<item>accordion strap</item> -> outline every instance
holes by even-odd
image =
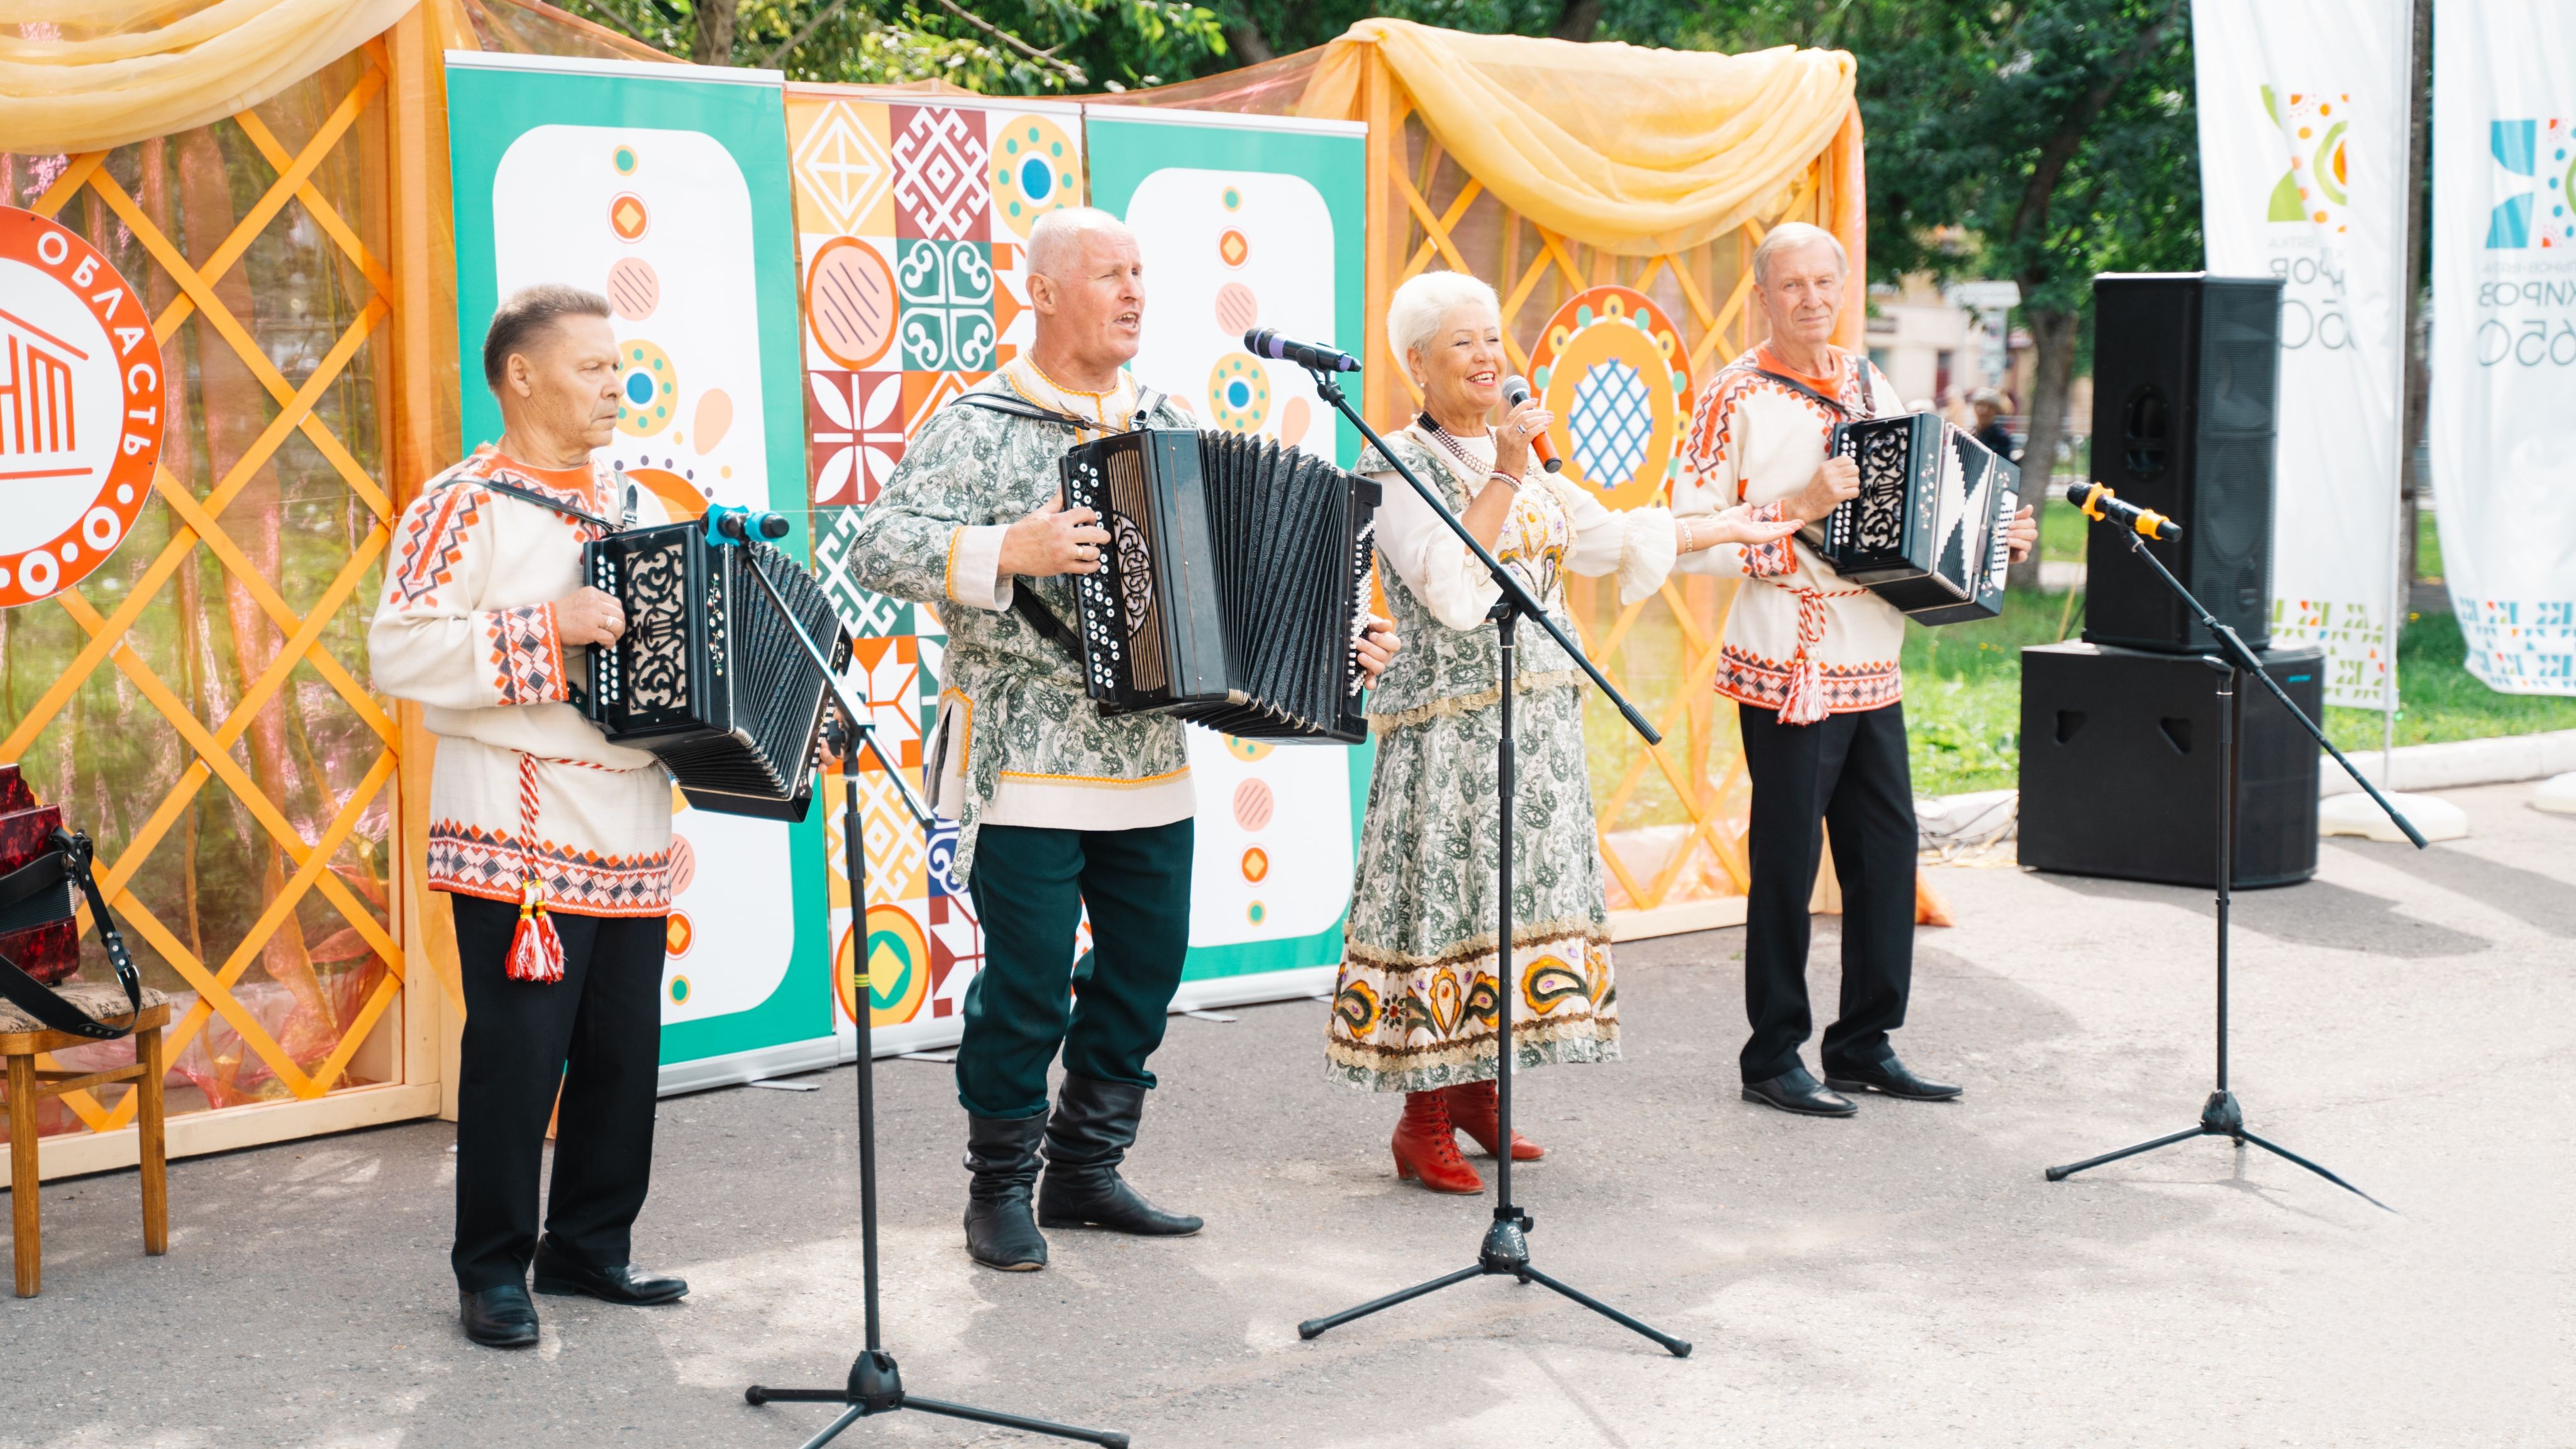
[[[1100,431],[1102,426],[1099,422],[1044,407],[1013,396],[988,392],[966,392],[952,399],[952,404],[972,406],[1004,414],[1085,431]]]
[[[604,533],[622,532],[621,526],[591,512],[523,487],[496,479],[486,478],[474,481],[477,486],[507,494],[598,527]]]
[[[40,897],[69,883],[79,886],[89,903],[102,943],[130,1005],[125,1024],[120,1026],[91,1017],[40,982],[4,954],[0,954],[0,993],[48,1029],[95,1040],[114,1040],[130,1034],[143,1006],[140,977],[120,932],[108,910],[90,869],[93,847],[84,833],[54,831],[51,849],[0,878],[0,915],[16,930],[66,918],[34,906]]]
[[[967,392],[951,400],[955,403],[1083,431],[1104,431],[1102,422],[1047,408],[1012,395],[986,392]],[[1151,389],[1139,388],[1137,414],[1138,419],[1157,410],[1166,396]]]
[[[1087,654],[1079,634],[1069,627],[1050,609],[1038,600],[1030,588],[1015,586],[1013,590],[1012,610],[1041,635],[1065,650],[1079,666],[1087,665]]]

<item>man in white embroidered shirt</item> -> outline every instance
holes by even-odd
[[[1888,1034],[1903,1024],[1910,986],[1916,843],[1898,663],[1906,621],[1891,604],[1847,582],[1795,537],[1742,551],[1743,585],[1727,620],[1715,689],[1737,702],[1747,772],[1752,785],[1745,976],[1751,1035],[1739,1056],[1745,1099],[1801,1115],[1849,1116],[1858,1109],[1843,1093],[1873,1091],[1914,1101],[1958,1097],[1961,1088],[1916,1076],[1895,1056]],[[1675,511],[1702,513],[1750,502],[1758,519],[1818,520],[1859,490],[1854,463],[1825,453],[1835,423],[1902,409],[1891,383],[1867,360],[1830,344],[1847,291],[1848,256],[1830,231],[1787,222],[1770,231],[1753,255],[1754,289],[1768,323],[1769,339],[1721,371],[1697,401],[1685,446],[1695,477]],[[1829,837],[1844,901],[1840,1011],[1820,1043],[1826,1081],[1820,1084],[1798,1058],[1813,1025],[1806,987],[1810,898],[1821,847],[1820,823]],[[2038,531],[2027,507],[2010,524],[2011,558],[2026,558]]]
[[[428,885],[451,896],[467,1018],[459,1051],[454,1267],[466,1335],[490,1347],[529,1347],[539,1336],[526,1279],[533,1260],[536,1290],[631,1304],[667,1303],[688,1291],[680,1279],[636,1275],[629,1262],[631,1227],[646,1197],[653,1135],[671,843],[671,784],[653,755],[609,744],[568,699],[583,645],[613,643],[625,629],[619,603],[582,582],[582,545],[622,525],[665,522],[657,504],[620,483],[592,453],[610,439],[617,415],[618,350],[605,299],[566,286],[536,286],[512,295],[495,311],[484,349],[484,377],[501,404],[503,437],[424,486],[402,517],[369,642],[376,686],[419,704],[437,743],[430,799]],[[559,1097],[561,1130],[540,1240],[537,1199],[546,1125]]]

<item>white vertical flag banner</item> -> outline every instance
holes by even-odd
[[[2324,648],[2328,703],[2377,709],[2394,707],[2400,456],[2409,14],[2408,0],[2195,0],[2193,14],[2207,268],[2216,275],[2280,277],[2284,281],[2273,570],[2273,643]]]
[[[2435,9],[2433,280],[2430,446],[2444,568],[2472,673],[2500,692],[2576,695],[2576,197],[2576,73],[2576,12],[2560,0],[2440,0]]]

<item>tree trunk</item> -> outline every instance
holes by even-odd
[[[1238,65],[1245,66],[1263,63],[1275,59],[1275,52],[1256,23],[1247,19],[1241,21],[1227,23],[1223,30],[1228,46]]]
[[[1601,0],[1568,0],[1561,11],[1559,20],[1551,33],[1553,38],[1576,42],[1591,42],[1597,30],[1602,12]]]
[[[695,7],[697,24],[691,50],[691,59],[698,64],[731,65],[737,16],[738,0],[697,0]]]
[[[2033,383],[2027,418],[2027,437],[2021,462],[2023,498],[2037,506],[2051,489],[2075,359],[2079,314],[2075,311],[2028,307],[2023,314],[2033,340]],[[2028,559],[2012,568],[2008,581],[2012,588],[2036,589],[2040,581],[2040,555],[2035,549]],[[2036,279],[2021,279],[2025,297],[2038,291]]]

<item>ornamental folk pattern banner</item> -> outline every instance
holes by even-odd
[[[2278,277],[2283,281],[2273,577],[2273,639],[2325,649],[2329,703],[2374,708],[2394,705],[2393,621],[2397,575],[2402,306],[2409,7],[2398,0],[2197,0],[2193,12],[2208,270],[2221,275]]]
[[[800,246],[807,447],[817,572],[858,639],[849,681],[872,704],[878,740],[906,771],[917,771],[939,694],[945,631],[935,608],[859,589],[844,566],[857,519],[935,410],[1032,344],[1024,255],[1031,226],[1049,210],[1090,201],[1129,219],[1144,249],[1148,306],[1137,376],[1211,426],[1272,437],[1351,462],[1357,449],[1299,372],[1245,353],[1239,334],[1255,324],[1350,348],[1358,341],[1363,214],[1359,126],[1229,117],[1181,117],[1045,102],[903,95],[820,86],[788,88],[786,117]],[[1322,989],[1336,960],[1369,755],[1364,748],[1277,746],[1192,731],[1192,768],[1200,804],[1189,966],[1181,1001],[1205,1004]],[[872,760],[861,771],[867,900],[854,916],[844,872],[838,778],[826,780],[838,1031],[855,1051],[856,963],[865,960],[873,1044],[883,1052],[954,1042],[965,991],[981,961],[981,929],[954,865],[954,825],[923,838]]]
[[[2535,0],[2441,0],[2435,11],[2433,270],[2430,446],[2444,568],[2472,672],[2499,692],[2576,695],[2576,409],[2569,405],[2576,374],[2576,178],[2576,77],[2567,66],[2576,28],[2567,6]]]
[[[1081,203],[1086,194],[1080,107],[1071,104],[940,96],[916,103],[879,92],[803,85],[787,89],[786,122],[800,260],[805,439],[817,572],[856,639],[847,684],[872,707],[876,740],[918,783],[922,739],[935,714],[946,634],[934,608],[860,589],[845,568],[860,509],[875,499],[921,425],[949,399],[979,382],[1031,342],[1024,267],[1028,231],[1044,212]],[[981,930],[953,863],[954,823],[925,841],[874,760],[861,757],[867,900],[855,933],[842,843],[841,780],[824,780],[836,1008],[833,1021],[846,1053],[855,1051],[855,962],[865,960],[875,1047],[891,1051],[955,1040],[965,989],[981,963]]]

